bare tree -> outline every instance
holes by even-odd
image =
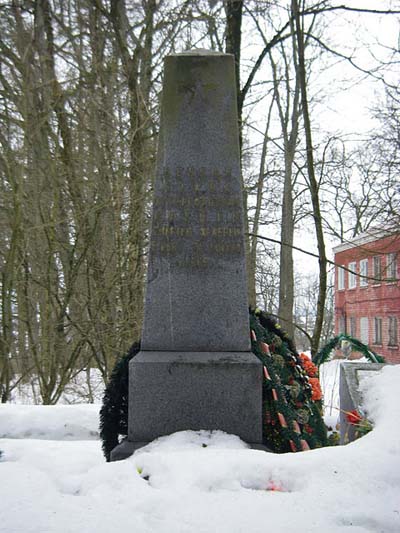
[[[306,77],[305,54],[305,42],[303,22],[300,15],[300,8],[298,0],[292,0],[292,10],[296,35],[298,60],[297,65],[300,87],[301,96],[302,114],[305,132],[306,148],[306,154],[308,177],[308,184],[310,191],[319,257],[319,285],[316,317],[311,344],[311,351],[312,355],[316,354],[318,350],[322,329],[323,322],[327,287],[327,261],[320,206],[319,195],[319,185],[316,178],[314,162],[314,155],[309,108],[308,89]]]
[[[106,380],[117,355],[126,349],[139,334],[142,308],[145,247],[157,101],[149,102],[154,96],[155,68],[160,56],[172,43],[165,38],[178,22],[158,14],[158,3],[149,1],[127,10],[123,2],[113,2],[107,9],[99,2],[86,1],[51,4],[48,0],[40,0],[31,6],[12,3],[4,8],[0,44],[3,61],[0,73],[0,83],[3,97],[0,110],[2,156],[0,160],[1,185],[8,207],[0,219],[6,243],[0,256],[2,273],[1,359],[0,375],[3,399],[7,400],[14,377],[33,370],[38,376],[43,403],[56,403],[70,377],[81,368],[96,364]],[[157,48],[153,38],[157,31]]]

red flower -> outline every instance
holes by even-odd
[[[266,490],[271,491],[276,491],[283,492],[283,488],[281,483],[280,482],[276,482],[272,480],[270,480],[266,488]]]
[[[311,377],[317,377],[318,375],[318,370],[317,366],[313,363],[307,355],[303,353],[302,352],[299,356],[301,363],[302,366],[310,378]]]
[[[312,388],[312,395],[311,399],[314,401],[318,401],[322,399],[322,391],[320,383],[318,379],[319,378],[311,378],[313,377],[309,378],[309,382]]]
[[[349,412],[347,412],[346,417],[347,422],[352,425],[356,425],[360,423],[362,421],[362,417],[358,411],[357,410],[353,410]]]

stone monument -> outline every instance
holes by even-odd
[[[199,50],[166,56],[156,175],[155,182],[145,311],[140,353],[131,361],[129,373],[129,399],[128,438],[112,451],[111,460],[122,459],[132,454],[134,450],[160,436],[183,430],[216,429],[235,434],[257,448],[262,444],[262,365],[250,349],[249,322],[246,284],[242,192],[240,174],[234,59],[232,55]]]
[[[374,372],[380,371],[385,365],[380,363],[368,363],[350,362],[340,364],[340,444],[346,444],[355,440],[356,428],[348,422],[346,415],[354,410],[359,411],[362,404],[362,395],[359,389],[360,383],[365,377],[370,375]]]

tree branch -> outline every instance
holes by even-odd
[[[258,239],[264,240],[278,244],[282,246],[290,247],[295,250],[315,258],[319,260],[319,255],[314,253],[276,239],[259,235],[255,235],[251,233],[247,234],[251,237],[255,237]],[[351,273],[360,278],[380,282],[395,282],[400,280],[399,278],[374,278],[376,277],[362,275],[342,265],[328,259],[325,261],[332,266],[339,267],[346,271]]]
[[[305,15],[312,14],[316,14],[333,11],[340,11],[338,10],[360,13],[372,14],[391,15],[396,15],[400,14],[400,10],[382,10],[376,9],[358,8],[347,6],[343,4],[342,5],[317,8],[312,8],[304,10],[301,14]]]
[[[246,96],[250,88],[255,76],[263,61],[265,57],[272,48],[277,44],[287,39],[291,34],[282,35],[289,26],[291,21],[288,21],[275,35],[266,45],[260,54],[253,67],[240,93],[238,100],[240,109],[243,107],[243,103]]]

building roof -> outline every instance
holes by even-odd
[[[400,234],[400,227],[398,230],[377,228],[372,228],[369,230],[359,235],[353,239],[333,247],[333,251],[335,254],[352,248],[365,245],[365,244],[373,242],[383,238],[388,237],[395,235]]]

